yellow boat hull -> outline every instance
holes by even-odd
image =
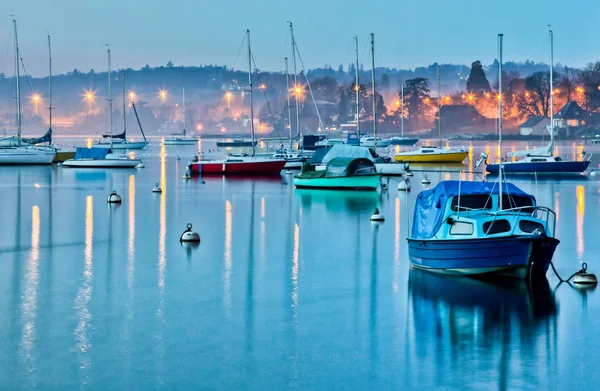
[[[427,163],[462,163],[467,156],[468,156],[468,152],[464,151],[458,152],[450,152],[438,153],[424,154],[422,153],[395,155],[393,159],[397,162],[404,162]]]

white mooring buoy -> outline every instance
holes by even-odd
[[[388,190],[388,185],[387,183],[383,183],[382,181],[381,186],[381,190],[384,192]]]
[[[286,175],[291,175],[292,173],[293,172],[289,169],[288,168],[285,172]]]
[[[594,285],[598,283],[598,279],[595,275],[591,273],[587,273],[587,265],[588,264],[584,263],[582,265],[582,269],[576,273],[573,277],[573,283],[578,284]]]
[[[373,221],[381,222],[385,220],[384,216],[381,214],[380,213],[378,208],[377,208],[372,216],[371,216],[370,220]]]
[[[410,191],[410,185],[407,180],[403,180],[405,181],[399,181],[397,189],[400,191]]]
[[[161,193],[162,191],[161,187],[160,187],[159,183],[156,183],[154,187],[152,188],[152,192],[157,193]]]
[[[121,203],[122,200],[120,195],[117,194],[117,192],[113,190],[109,196],[107,200],[108,203]]]
[[[188,222],[186,229],[182,234],[180,238],[180,242],[195,243],[199,243],[200,241],[200,237],[198,233],[194,231],[192,231],[192,224]]]
[[[415,175],[411,172],[413,171],[407,170],[405,173],[406,176],[413,176]]]
[[[591,170],[589,175],[592,176],[596,176],[596,171],[595,170]]]
[[[140,168],[145,168],[145,165],[141,162],[135,166],[137,167],[135,168],[142,169]]]
[[[422,180],[422,184],[425,185],[429,185],[431,182],[427,175],[425,175]]]
[[[191,179],[191,174],[189,168],[188,168],[182,178],[185,180],[187,180]]]

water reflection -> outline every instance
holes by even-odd
[[[92,295],[93,259],[93,196],[86,196],[86,203],[85,226],[85,237],[84,266],[81,285],[77,292],[75,300],[75,308],[77,320],[77,325],[74,331],[77,351],[79,358],[79,368],[83,384],[88,383],[88,371],[91,366],[91,359],[89,353],[91,346],[88,334],[91,324],[92,316],[89,310],[88,305],[91,299]]]
[[[129,180],[129,191],[128,204],[129,208],[128,215],[128,242],[127,253],[128,257],[127,266],[127,283],[128,289],[132,289],[134,275],[135,249],[135,179],[135,175],[130,175]]]
[[[544,370],[530,372],[528,366],[519,364],[534,361],[540,356],[550,357],[556,353],[556,325],[554,320],[557,314],[557,305],[547,281],[540,281],[533,287],[519,281],[511,282],[504,281],[500,284],[466,278],[449,277],[411,269],[409,275],[409,291],[412,301],[413,323],[409,325],[415,348],[412,354],[418,357],[407,357],[411,362],[419,361],[420,368],[448,386],[449,378],[456,382],[453,387],[462,387],[461,380],[453,376],[454,371],[490,371],[489,363],[500,359],[499,365],[484,382],[496,382],[500,389],[512,389],[511,377],[533,376],[537,373],[546,374]],[[545,378],[531,379],[530,385],[544,382]]]
[[[583,259],[584,247],[584,237],[583,228],[584,222],[585,202],[585,198],[584,187],[580,185],[576,189],[577,208],[576,221],[577,248],[577,254],[578,260],[580,263]]]
[[[375,191],[346,191],[324,190],[295,189],[294,194],[300,197],[300,201],[302,206],[308,209],[314,204],[321,204],[326,206],[328,213],[335,212],[342,212],[344,213],[362,211],[372,211],[377,207],[379,199],[379,193]]]
[[[223,303],[225,312],[227,316],[231,316],[231,275],[232,260],[231,256],[232,234],[232,207],[231,203],[228,199],[225,203],[225,239],[224,262],[225,263],[223,280],[224,286]]]
[[[29,373],[36,370],[35,359],[32,353],[35,348],[36,332],[36,326],[35,322],[36,318],[37,303],[39,276],[39,251],[40,229],[40,215],[38,206],[32,206],[32,213],[31,242],[31,249],[29,258],[27,262],[26,270],[24,291],[22,297],[21,311],[22,313],[22,336],[20,346],[20,354]]]

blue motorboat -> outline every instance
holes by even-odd
[[[520,160],[512,162],[502,162],[502,170],[505,175],[518,174],[560,175],[579,175],[584,173],[587,169],[590,163],[591,155],[587,155],[586,159],[579,161],[568,161],[562,160],[560,156],[529,155]],[[499,170],[499,164],[487,164],[486,171],[490,174],[497,175]]]
[[[511,183],[442,181],[435,188],[421,192],[417,198],[411,236],[408,240],[410,261],[413,267],[441,273],[469,275],[496,275],[516,277],[521,279],[545,276],[559,241],[554,237],[556,214],[547,207],[536,206],[536,199]]]

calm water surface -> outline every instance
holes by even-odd
[[[600,380],[597,364],[600,360],[600,299],[596,290],[581,290],[562,284],[549,272],[547,283],[531,288],[519,283],[492,284],[469,279],[445,278],[409,269],[406,238],[422,173],[415,173],[412,193],[398,193],[392,181],[389,193],[294,191],[290,176],[267,179],[195,178],[189,182],[181,179],[194,148],[184,147],[162,150],[156,145],[141,155],[147,168],[138,170],[86,170],[55,167],[0,167],[0,183],[3,205],[0,224],[0,389],[153,389],[286,389],[594,389]],[[558,213],[557,236],[561,241],[553,260],[561,273],[569,276],[586,260],[591,271],[600,274],[600,209],[600,176],[586,179],[547,181],[520,180],[514,182]],[[199,247],[183,247],[178,238],[189,221],[203,238]],[[110,207],[105,200],[113,188],[123,196],[123,204]],[[431,172],[432,186],[442,179],[459,178],[459,173]],[[582,148],[569,144],[560,148],[564,156],[578,156]],[[377,206],[387,219],[380,225],[368,219]],[[161,183],[163,194],[150,192],[156,181]],[[481,180],[481,175],[463,173],[463,179]],[[486,146],[473,146],[473,161]]]

